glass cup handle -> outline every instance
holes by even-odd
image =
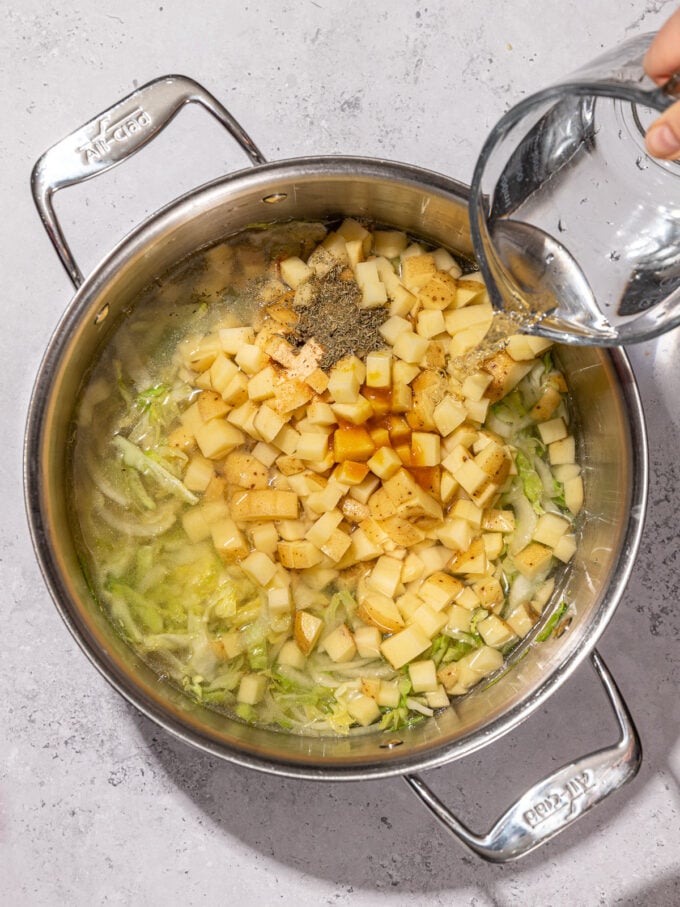
[[[60,141],[43,154],[34,166],[31,179],[32,193],[42,221],[59,257],[75,287],[79,288],[84,279],[66,240],[53,207],[52,198],[56,191],[89,179],[114,167],[141,149],[167,126],[183,106],[189,103],[198,103],[226,128],[254,165],[266,163],[265,158],[250,137],[219,101],[194,80],[180,75],[168,75],[154,80],[139,88]]]
[[[636,775],[642,760],[641,742],[631,716],[611,675],[599,655],[593,652],[592,663],[604,686],[619,723],[620,738],[615,745],[589,754],[563,767],[531,788],[516,801],[485,835],[476,835],[458,819],[416,774],[406,775],[405,779],[415,793],[445,827],[468,847],[485,860],[496,863],[504,863],[524,856],[569,826],[577,819]]]

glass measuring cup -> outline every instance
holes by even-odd
[[[647,126],[680,95],[680,78],[676,75],[660,89],[643,73],[642,61],[653,34],[631,39],[560,82],[523,100],[502,117],[488,137],[478,159],[471,186],[470,213],[473,244],[494,308],[520,321],[522,330],[570,344],[611,346],[652,338],[680,324],[680,161],[661,161],[648,155],[643,141]]]

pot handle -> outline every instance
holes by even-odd
[[[453,815],[417,774],[406,775],[405,779],[415,793],[447,829],[468,847],[485,860],[496,863],[504,863],[524,856],[569,826],[577,819],[636,775],[642,760],[641,742],[631,716],[612,677],[598,653],[593,652],[592,663],[604,686],[620,727],[620,738],[614,746],[591,753],[563,767],[525,792],[506,812],[485,836],[475,834]]]
[[[114,167],[139,150],[167,126],[184,105],[193,102],[198,103],[223,125],[247,155],[253,165],[266,163],[264,156],[240,125],[214,96],[193,80],[180,75],[168,75],[149,82],[98,115],[45,152],[34,166],[31,179],[33,196],[42,221],[60,259],[76,289],[82,284],[84,279],[65,238],[52,204],[52,197],[56,191],[89,179]]]

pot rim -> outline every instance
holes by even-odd
[[[469,189],[462,183],[430,170],[403,163],[366,157],[328,155],[291,158],[243,169],[203,184],[168,203],[134,228],[106,254],[77,290],[51,336],[36,376],[29,404],[23,450],[24,500],[32,543],[45,582],[56,607],[74,639],[95,668],[122,697],[172,736],[213,756],[241,766],[281,776],[311,780],[363,780],[393,777],[414,771],[436,768],[479,750],[517,727],[534,712],[568,679],[593,650],[625,590],[641,539],[648,494],[648,461],[646,429],[641,402],[632,367],[625,352],[617,348],[605,351],[617,378],[628,423],[631,445],[631,482],[629,519],[609,584],[588,628],[588,635],[580,648],[564,656],[532,693],[492,720],[486,727],[447,744],[432,742],[425,751],[375,764],[351,763],[311,764],[261,755],[261,751],[216,743],[143,697],[133,683],[124,683],[116,677],[86,639],[66,604],[68,596],[55,558],[48,542],[47,521],[41,502],[39,457],[30,455],[40,449],[43,435],[43,405],[49,394],[54,365],[60,360],[70,332],[80,321],[87,301],[101,290],[134,249],[148,243],[153,235],[183,221],[212,198],[239,186],[270,188],[275,177],[298,178],[334,177],[350,180],[358,176],[392,180],[447,196],[468,199]]]

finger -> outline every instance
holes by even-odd
[[[656,157],[669,160],[680,158],[680,100],[665,111],[663,115],[652,124],[647,131],[645,140],[647,149],[650,154]]]
[[[643,61],[645,72],[658,83],[664,82],[680,68],[680,9],[678,9],[662,27],[657,34],[651,44]]]

